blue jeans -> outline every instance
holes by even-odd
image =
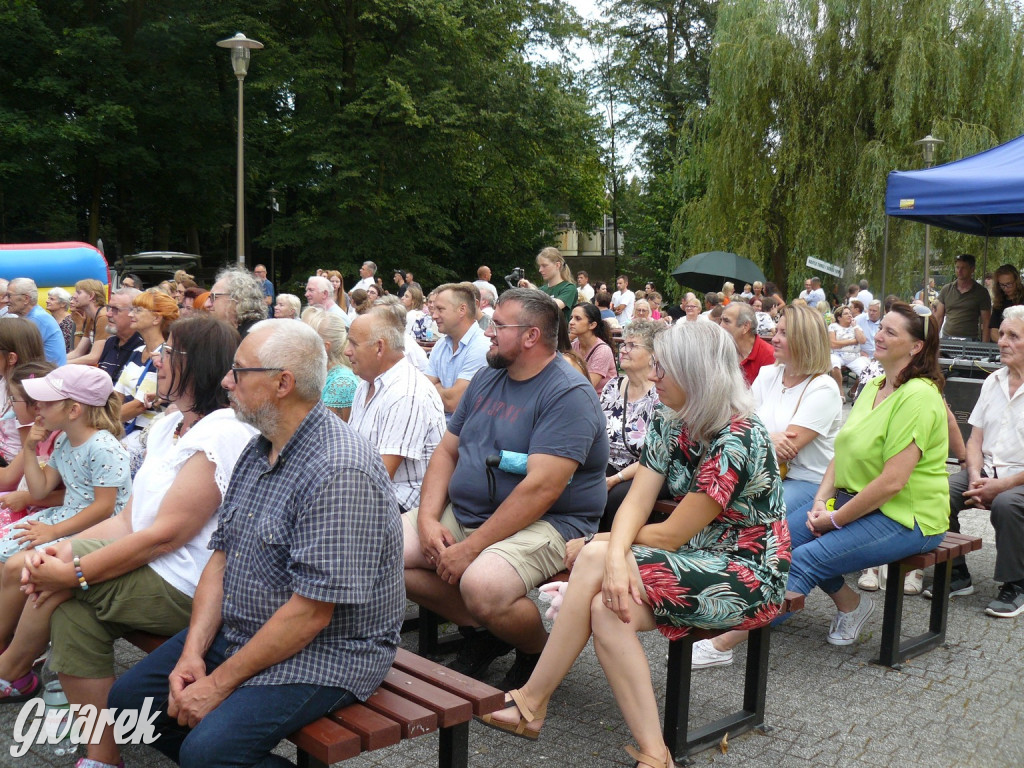
[[[792,542],[792,560],[786,590],[807,595],[817,586],[830,595],[835,594],[844,584],[844,574],[895,561],[911,555],[930,551],[941,543],[944,533],[925,536],[916,524],[912,530],[878,512],[873,512],[845,525],[841,529],[830,531],[818,537],[813,536],[807,527],[807,513],[813,505],[812,501],[790,512],[787,518]]]
[[[188,630],[183,630],[146,657],[115,682],[108,699],[108,706],[119,708],[141,708],[145,697],[154,697],[154,708],[162,711],[153,724],[159,737],[152,745],[179,765],[191,768],[243,767],[276,768],[294,765],[282,757],[270,754],[280,741],[303,726],[332,711],[355,701],[355,696],[343,688],[303,684],[239,687],[193,729],[179,725],[165,714],[168,696],[168,676],[180,657]],[[219,632],[206,656],[208,671],[212,671],[225,660],[229,644]]]
[[[819,483],[788,478],[782,481],[783,496],[787,511],[787,515],[793,510],[800,508],[809,508],[819,487]]]

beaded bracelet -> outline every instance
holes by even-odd
[[[830,519],[835,530],[839,530],[843,527],[837,523],[834,516],[834,510],[829,510]]]
[[[73,556],[73,564],[80,588],[84,591],[88,591],[89,586],[82,572],[79,555]]]

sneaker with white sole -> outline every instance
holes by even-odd
[[[971,576],[966,567],[961,567],[953,566],[950,581],[950,585],[949,598],[974,594],[974,589]],[[922,596],[927,599],[932,599],[933,595],[933,589],[930,585],[922,591]]]
[[[720,651],[715,648],[711,640],[708,639],[695,642],[692,646],[692,654],[691,669],[700,669],[718,666],[725,666],[733,664],[733,650]]]
[[[1012,618],[1024,612],[1024,588],[1014,583],[1007,583],[1002,585],[996,599],[989,603],[984,612],[988,615],[1003,618]]]
[[[879,588],[878,568],[868,568],[862,572],[857,582],[857,587],[863,591],[877,591]]]
[[[833,619],[827,639],[830,644],[843,646],[855,643],[863,626],[873,611],[874,604],[870,597],[862,595],[858,606],[854,611],[846,613],[838,611]]]

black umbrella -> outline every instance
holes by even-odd
[[[698,254],[683,262],[671,274],[680,284],[702,292],[720,291],[725,281],[731,281],[736,285],[737,293],[741,292],[745,283],[752,284],[756,281],[766,282],[766,278],[760,268],[750,260],[730,252],[713,251]]]

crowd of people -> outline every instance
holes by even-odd
[[[0,375],[7,408],[0,425],[0,702],[24,701],[40,691],[35,661],[47,653],[70,703],[135,708],[149,695],[166,702],[155,747],[182,765],[280,764],[270,752],[279,740],[313,718],[373,692],[394,659],[406,597],[456,624],[464,640],[451,668],[481,679],[495,660],[515,652],[503,682],[508,705],[482,722],[517,736],[538,738],[550,698],[590,638],[637,746],[629,752],[641,767],[673,765],[658,726],[657,703],[639,633],[655,629],[674,639],[700,628],[730,631],[693,645],[693,668],[726,666],[749,630],[778,619],[783,600],[821,588],[837,607],[827,642],[854,644],[872,612],[882,564],[935,548],[964,508],[988,508],[996,535],[998,592],[985,612],[1003,619],[1024,613],[1024,444],[1019,431],[1024,362],[1024,292],[1013,266],[996,270],[998,296],[985,315],[969,254],[957,259],[957,279],[930,300],[875,299],[864,280],[833,306],[815,277],[789,302],[773,284],[734,285],[666,307],[652,283],[635,293],[621,274],[613,292],[570,270],[559,250],[545,247],[536,257],[537,285],[523,274],[500,293],[483,265],[474,281],[444,283],[427,293],[402,269],[387,290],[368,261],[350,292],[339,272],[321,269],[307,279],[304,298],[275,292],[264,267],[226,269],[206,292],[188,274],[147,290],[132,275],[110,294],[93,280],[48,292],[45,311],[33,282],[19,277],[0,287]],[[1002,367],[985,382],[966,446],[945,402],[938,356],[940,338],[990,338],[994,323]],[[113,642],[134,628],[172,638],[116,681],[113,670]],[[570,573],[550,636],[529,593],[565,569]],[[91,743],[78,768],[119,766],[119,747],[109,728]],[[954,564],[953,596],[974,591],[967,563]],[[902,587],[931,596],[919,573]],[[659,498],[674,502],[671,515],[651,514]],[[947,474],[951,451],[963,469]],[[844,578],[861,571],[858,592]]]

